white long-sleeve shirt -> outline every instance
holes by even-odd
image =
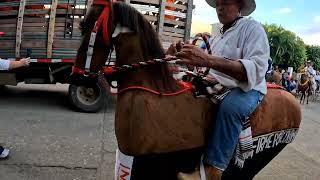
[[[261,24],[253,20],[246,18],[241,18],[235,25],[226,31],[223,35],[220,33],[214,37],[211,43],[211,47],[213,55],[223,57],[228,59],[239,60],[243,64],[247,74],[248,82],[241,82],[227,75],[213,69],[210,70],[210,75],[214,76],[221,84],[229,88],[234,88],[238,87],[247,92],[254,89],[262,93],[263,94],[267,94],[267,89],[265,77],[266,72],[268,68],[268,60],[270,56],[270,49],[268,39],[265,31]]]
[[[9,70],[10,66],[10,61],[9,60],[5,60],[0,58],[0,70]]]
[[[309,77],[313,77],[316,76],[316,72],[313,68],[312,66],[308,66],[310,67],[305,67],[305,72]]]

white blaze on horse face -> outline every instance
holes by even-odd
[[[113,35],[112,33],[112,38],[114,38],[121,34],[121,33],[125,33],[134,32],[127,27],[125,27],[121,25],[118,23],[115,29]]]

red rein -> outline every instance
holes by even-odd
[[[195,88],[190,86],[188,87],[184,86],[184,88],[176,92],[170,93],[162,93],[145,87],[139,86],[131,86],[126,88],[125,88],[121,90],[117,93],[115,94],[121,94],[127,91],[134,90],[140,90],[148,92],[156,95],[165,96],[176,96],[181,94],[185,92],[192,92],[194,89]]]
[[[195,88],[192,84],[183,82],[179,82],[179,83],[183,88],[180,90],[176,92],[170,93],[162,93],[145,87],[139,86],[132,86],[122,89],[118,92],[116,93],[112,93],[110,89],[109,91],[109,87],[110,86],[106,85],[108,92],[113,95],[117,95],[122,94],[128,91],[137,90],[148,92],[152,94],[158,95],[161,96],[176,96],[186,92],[194,92]]]

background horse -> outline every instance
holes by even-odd
[[[271,70],[273,71],[268,75],[267,76],[266,78],[267,82],[272,83],[274,83],[278,85],[282,85],[282,76],[280,72],[275,70]]]
[[[300,103],[305,103],[305,99],[307,98],[307,104],[309,104],[309,97],[311,94],[312,83],[309,78],[307,74],[301,74],[299,83],[298,84],[298,93],[301,93]]]
[[[317,98],[317,83],[314,77],[312,77],[311,79],[310,77],[311,85],[310,90],[312,98],[312,101],[315,102]]]
[[[123,93],[118,94],[115,119],[115,129],[119,150],[126,155],[135,156],[134,167],[131,173],[131,180],[135,179],[142,180],[147,179],[160,180],[168,180],[175,179],[178,172],[193,172],[199,163],[203,148],[205,146],[208,129],[213,120],[213,114],[216,107],[206,98],[196,98],[190,92],[178,93],[173,96],[166,96],[161,94],[176,92],[182,88],[177,81],[173,79],[166,63],[153,63],[152,65],[132,71],[123,72],[117,75],[118,90]],[[90,73],[105,72],[102,68],[106,61],[113,44],[117,55],[116,60],[116,66],[131,64],[136,65],[141,61],[146,61],[165,57],[165,53],[157,34],[145,17],[132,7],[124,3],[113,3],[113,7],[109,14],[110,18],[106,25],[99,28],[96,39],[90,65]],[[300,107],[292,95],[284,91],[271,88],[260,106],[252,116],[251,123],[254,137],[291,128],[299,128],[301,119]],[[287,145],[279,142],[275,148],[264,148],[264,144],[259,144],[259,149],[267,149],[246,162],[243,169],[236,168],[232,162],[223,175],[224,178],[251,179]],[[82,76],[86,65],[87,53],[91,31],[94,27],[96,21],[106,14],[108,5],[93,5],[88,15],[82,24],[83,34],[83,40],[77,55],[73,76]],[[160,92],[156,94],[135,87],[141,87],[145,89]]]

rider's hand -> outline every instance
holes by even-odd
[[[174,56],[176,53],[181,51],[183,44],[181,41],[177,41],[179,42],[175,42],[171,44],[166,53],[166,55],[169,55]]]
[[[18,61],[20,62],[22,66],[29,66],[30,62],[30,58],[24,58]]]
[[[205,52],[196,46],[194,45],[193,45],[188,44],[184,45],[180,52],[176,53],[176,57],[180,59],[177,63],[180,64],[192,65],[198,67],[208,67],[209,65],[209,61],[210,55],[209,55]]]

